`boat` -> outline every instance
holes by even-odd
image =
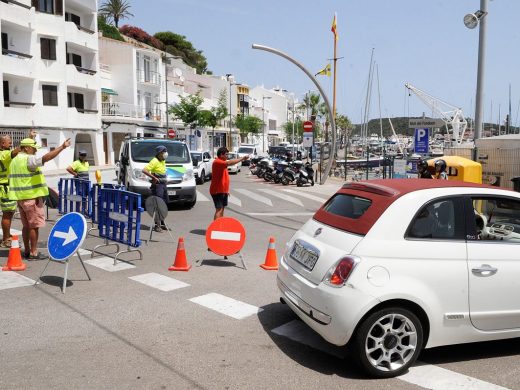
[[[384,165],[384,158],[381,156],[373,154],[369,154],[368,161],[366,155],[358,157],[349,155],[346,160],[344,159],[339,159],[335,161],[339,165],[345,165],[345,160],[346,162],[347,168],[352,169],[368,168],[372,168],[379,167]]]

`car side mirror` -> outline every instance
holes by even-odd
[[[129,163],[129,161],[128,157],[124,156],[122,156],[121,159],[121,164],[124,165],[128,165]]]
[[[192,160],[194,168],[195,167],[197,167],[199,162],[199,159],[197,157],[193,157]]]
[[[208,162],[211,160],[207,158],[206,158],[202,160],[204,161],[202,162]]]

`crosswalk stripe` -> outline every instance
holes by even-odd
[[[273,205],[270,199],[263,196],[255,193],[251,191],[244,189],[236,189],[236,191],[252,199],[265,204],[272,207]]]
[[[109,257],[103,257],[95,258],[88,260],[84,261],[84,263],[100,268],[106,271],[113,272],[136,268],[134,265],[124,262],[118,261],[116,265],[114,265],[114,259]]]
[[[242,203],[241,200],[232,194],[230,194],[228,198],[228,202],[238,206],[241,207],[242,207]]]
[[[203,202],[210,201],[210,199],[204,195],[199,191],[198,190],[196,191],[197,195],[197,201],[201,201]]]
[[[260,189],[260,191],[279,198],[284,200],[295,204],[301,207],[303,207],[303,206],[302,202],[298,199],[288,195],[286,195],[270,189]]]
[[[134,276],[128,278],[130,279],[156,289],[166,292],[190,286],[189,284],[183,282],[170,277],[166,276],[156,273],[148,273]]]
[[[8,289],[13,288],[19,287],[30,286],[34,285],[35,281],[22,275],[12,271],[0,271],[0,290]]]
[[[317,196],[311,195],[305,192],[301,191],[297,191],[289,189],[284,189],[283,191],[290,193],[309,199],[314,200],[318,202],[323,203],[327,200],[326,198],[322,198]]]
[[[220,313],[236,319],[243,319],[245,318],[263,311],[263,309],[216,293],[211,293],[189,299],[190,301]]]

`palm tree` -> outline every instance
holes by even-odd
[[[135,16],[129,12],[130,4],[125,0],[106,0],[101,6],[98,11],[99,14],[105,16],[109,20],[113,20],[116,28],[118,28],[119,21],[126,18]]]

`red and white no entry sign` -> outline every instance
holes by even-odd
[[[206,240],[208,248],[214,253],[223,256],[233,255],[239,252],[242,248],[245,242],[246,234],[244,227],[239,221],[233,218],[225,217],[216,219],[210,224],[206,231]]]
[[[313,123],[310,121],[305,121],[303,125],[304,132],[312,132],[313,130]]]
[[[174,138],[175,136],[175,130],[173,129],[168,129],[168,130],[167,134],[168,138]]]

